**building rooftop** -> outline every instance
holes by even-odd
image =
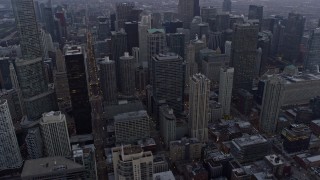
[[[146,111],[145,110],[141,110],[139,111],[129,112],[116,115],[117,116],[114,116],[115,123],[118,122],[123,121],[121,122],[125,121],[129,121],[134,120],[133,118],[143,118],[148,117],[148,115]]]
[[[25,161],[23,169],[21,175],[22,179],[23,177],[34,176],[39,176],[49,174],[63,173],[65,171],[80,170],[84,170],[84,167],[79,164],[76,163],[71,160],[65,158],[63,157],[58,156],[54,157],[49,157],[36,159],[28,160]]]
[[[174,178],[172,171],[164,171],[166,172],[162,172],[153,174],[153,180],[175,180],[175,176]]]
[[[155,59],[159,61],[166,60],[178,59],[181,58],[179,55],[173,52],[169,52],[164,54],[159,54],[155,56]]]
[[[161,33],[165,33],[165,30],[163,29],[148,29],[148,33],[153,34],[158,33],[156,34]]]
[[[284,164],[283,160],[278,156],[274,154],[272,155],[265,156],[265,158],[268,162],[274,166],[276,166]]]
[[[142,150],[141,146],[135,145],[133,146],[129,146],[123,147],[123,151],[124,155],[136,154],[139,153],[143,152],[143,148]]]
[[[136,102],[131,102],[129,103],[116,105],[106,106],[105,110],[107,118],[107,119],[111,119],[115,116],[119,114],[125,113],[129,112],[138,111],[144,110],[143,103],[142,105],[141,101],[134,101]]]
[[[65,53],[66,57],[68,55],[77,55],[82,54],[82,47],[77,45],[71,45],[69,46],[65,46]]]
[[[165,119],[171,120],[175,120],[176,118],[173,112],[173,109],[168,106],[170,105],[165,104],[167,105],[162,105],[160,108],[160,112],[167,118]]]
[[[237,145],[242,147],[245,146],[249,146],[257,144],[265,143],[268,142],[266,139],[259,134],[255,135],[254,135],[238,138],[234,139],[233,142],[237,144]]]

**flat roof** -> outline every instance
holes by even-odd
[[[253,135],[245,137],[237,138],[233,140],[232,141],[238,145],[242,147],[244,146],[248,146],[258,144],[264,143],[268,142],[264,137],[259,134],[255,135]]]
[[[70,160],[60,156],[55,156],[57,157],[49,157],[36,159],[28,160],[25,161],[23,169],[21,175],[22,179],[23,177],[34,176],[39,176],[47,174],[50,174],[61,173],[65,171],[80,170],[84,170],[83,166]]]
[[[153,174],[153,180],[175,180],[175,176],[174,178],[172,171],[164,171],[166,172],[162,172]]]
[[[146,111],[145,110],[141,110],[139,111],[129,112],[116,115],[117,116],[114,116],[115,123],[121,121],[125,121],[132,120],[132,117],[147,117],[148,115]]]

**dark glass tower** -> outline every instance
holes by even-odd
[[[139,38],[138,27],[138,23],[136,22],[125,22],[125,31],[127,35],[127,50],[132,56],[132,48],[135,47],[139,47]]]
[[[88,134],[92,132],[91,115],[91,109],[89,101],[86,70],[85,59],[82,47],[80,46],[68,46],[64,48],[65,57],[65,61],[67,74],[71,100],[72,108],[72,113],[74,118],[77,134]]]

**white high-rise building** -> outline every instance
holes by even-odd
[[[23,162],[20,151],[15,132],[11,117],[7,100],[1,100],[0,103],[0,143],[1,141],[0,150],[0,170],[13,169],[19,168],[22,166]]]
[[[233,78],[234,72],[234,68],[228,67],[224,67],[220,69],[220,73],[219,90],[219,103],[221,104],[222,108],[222,113],[225,115],[229,115],[230,113],[230,109],[232,94]]]
[[[194,74],[190,79],[190,86],[189,101],[190,105],[189,110],[189,124],[190,134],[192,138],[196,138],[200,141],[206,141],[208,138],[208,122],[210,117],[209,114],[209,103],[210,85],[210,81],[207,77],[202,74]]]
[[[260,129],[264,132],[273,134],[276,131],[277,121],[280,109],[283,102],[284,95],[285,91],[285,82],[281,78],[277,76],[273,76],[266,80],[264,90],[263,96],[262,109],[260,115],[260,123],[259,121]]]
[[[131,145],[126,145],[128,146],[124,146],[116,147],[112,148],[112,154],[114,173],[115,179],[120,180],[124,180],[128,179],[135,180],[140,180],[142,179],[151,180],[153,176],[153,156],[151,151],[148,151],[144,152],[140,145],[133,146]]]
[[[40,121],[40,127],[44,145],[46,154],[48,156],[65,156],[70,154],[71,150],[69,137],[65,115],[63,114],[59,111],[53,112],[55,111],[50,111],[52,112],[44,113],[42,118]]]

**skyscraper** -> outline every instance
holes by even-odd
[[[122,28],[124,28],[124,24],[129,20],[131,13],[131,12],[134,7],[134,2],[123,2],[121,3],[117,3],[116,6],[116,30],[118,31]]]
[[[117,84],[118,90],[120,87],[120,69],[119,58],[125,53],[123,52],[127,52],[127,35],[123,30],[115,32],[116,31],[112,31],[111,33],[112,35],[111,38],[111,48],[112,58],[115,62],[116,68]]]
[[[135,64],[136,62],[133,56],[129,56],[129,52],[125,52],[124,55],[119,58],[119,64],[120,68],[119,70],[120,74],[119,78],[120,84],[120,92],[124,94],[125,95],[134,95],[135,91]]]
[[[285,27],[283,37],[283,46],[280,50],[283,56],[284,60],[285,60],[291,63],[296,63],[299,59],[300,50],[300,46],[302,38],[304,31],[305,21],[306,21],[305,17],[300,14],[290,13],[289,14]]]
[[[40,158],[43,157],[43,146],[42,137],[40,132],[40,128],[39,127],[36,127],[28,129],[28,132],[25,140],[27,145],[28,155],[29,158],[34,159]]]
[[[320,54],[320,28],[316,28],[318,29],[313,30],[310,36],[310,38],[308,44],[308,51],[306,56],[305,65],[305,69],[309,69],[310,70],[314,69],[315,66],[320,66],[320,58],[319,60]]]
[[[268,79],[266,81],[264,88],[263,96],[262,109],[260,115],[260,120],[259,125],[261,130],[267,133],[272,133],[276,132],[277,120],[280,109],[281,106],[283,101],[282,99],[284,95],[284,84],[280,78],[275,76]]]
[[[231,0],[225,0],[223,1],[222,10],[226,12],[231,12],[232,3]]]
[[[101,88],[103,95],[104,99],[107,103],[108,104],[116,103],[117,99],[117,89],[116,70],[115,61],[111,60],[110,61],[108,56],[101,60],[103,61],[99,61],[100,73]]]
[[[232,94],[233,78],[234,72],[234,68],[229,68],[223,67],[220,69],[220,73],[219,90],[219,103],[221,104],[222,108],[222,113],[225,115],[230,115],[230,110]]]
[[[107,39],[110,35],[110,28],[109,19],[108,17],[100,16],[98,18],[99,23],[98,26],[98,38],[99,40],[103,40]]]
[[[152,71],[152,57],[158,54],[164,54],[166,46],[166,35],[164,29],[150,29],[148,30],[147,39],[147,56],[149,72],[151,73]],[[151,79],[152,81],[152,78]]]
[[[169,147],[171,141],[177,140],[176,139],[176,118],[173,112],[173,109],[171,108],[167,105],[163,105],[161,106],[160,107],[159,113],[160,125],[160,129],[161,135],[164,139],[164,144],[165,142],[166,147]]]
[[[157,55],[152,58],[152,68],[153,70],[152,75],[153,81],[152,80],[153,95],[157,105],[160,101],[165,101],[174,111],[175,114],[179,114],[183,111],[184,107],[184,100],[183,96],[184,92],[184,69],[185,67],[182,58],[174,53],[169,53],[165,54],[161,54]]]
[[[169,47],[170,52],[173,52],[177,54],[183,58],[184,60],[185,54],[185,34],[181,33],[170,33],[172,34],[167,34],[167,39],[166,37],[168,47]]]
[[[139,47],[139,35],[138,26],[138,22],[125,22],[124,27],[125,31],[127,35],[127,51],[128,51],[131,56],[132,54],[132,48],[135,47]]]
[[[151,16],[149,15],[145,15],[141,17],[141,20],[139,25],[138,23],[139,39],[139,65],[143,65],[143,67],[147,67],[147,63],[149,62],[148,57],[148,52],[147,48],[148,46],[147,39],[148,29],[152,28],[151,27]]]
[[[191,77],[190,78],[190,83],[189,104],[190,104],[189,111],[189,125],[190,135],[192,138],[196,138],[201,141],[207,141],[208,139],[208,132],[209,110],[209,101],[210,85],[210,81],[208,78],[201,74],[196,74]]]
[[[263,15],[263,6],[253,5],[251,5],[249,6],[248,19],[257,19],[260,21],[260,25],[262,23]]]
[[[72,112],[76,126],[77,134],[87,134],[92,132],[91,114],[91,108],[89,103],[88,90],[86,73],[85,60],[83,50],[81,46],[65,46],[65,61],[67,74],[70,93],[72,108]]]
[[[37,24],[36,19],[34,5],[33,0],[12,0],[12,6],[20,39],[20,45],[23,57],[27,59],[31,58],[42,57],[42,54],[40,42],[40,38]]]
[[[184,28],[190,28],[190,24],[194,16],[198,16],[200,15],[200,11],[199,0],[179,0],[178,7],[178,13],[179,19],[183,21],[184,25]]]
[[[234,29],[232,41],[231,64],[234,68],[234,90],[241,88],[246,90],[251,91],[252,87],[253,80],[256,74],[257,41],[258,39],[258,26],[249,24],[235,24]]]
[[[63,114],[59,111],[53,112],[55,111],[50,111],[52,112],[44,113],[42,118],[40,121],[40,127],[44,145],[45,149],[46,155],[51,157],[56,156],[66,156],[70,154],[71,152],[69,137],[67,126],[66,118],[64,114]]]
[[[10,113],[8,104],[6,100],[1,100],[0,103],[0,139],[1,143],[0,150],[0,170],[14,169],[19,168],[22,166],[23,162],[21,155],[15,132]]]

